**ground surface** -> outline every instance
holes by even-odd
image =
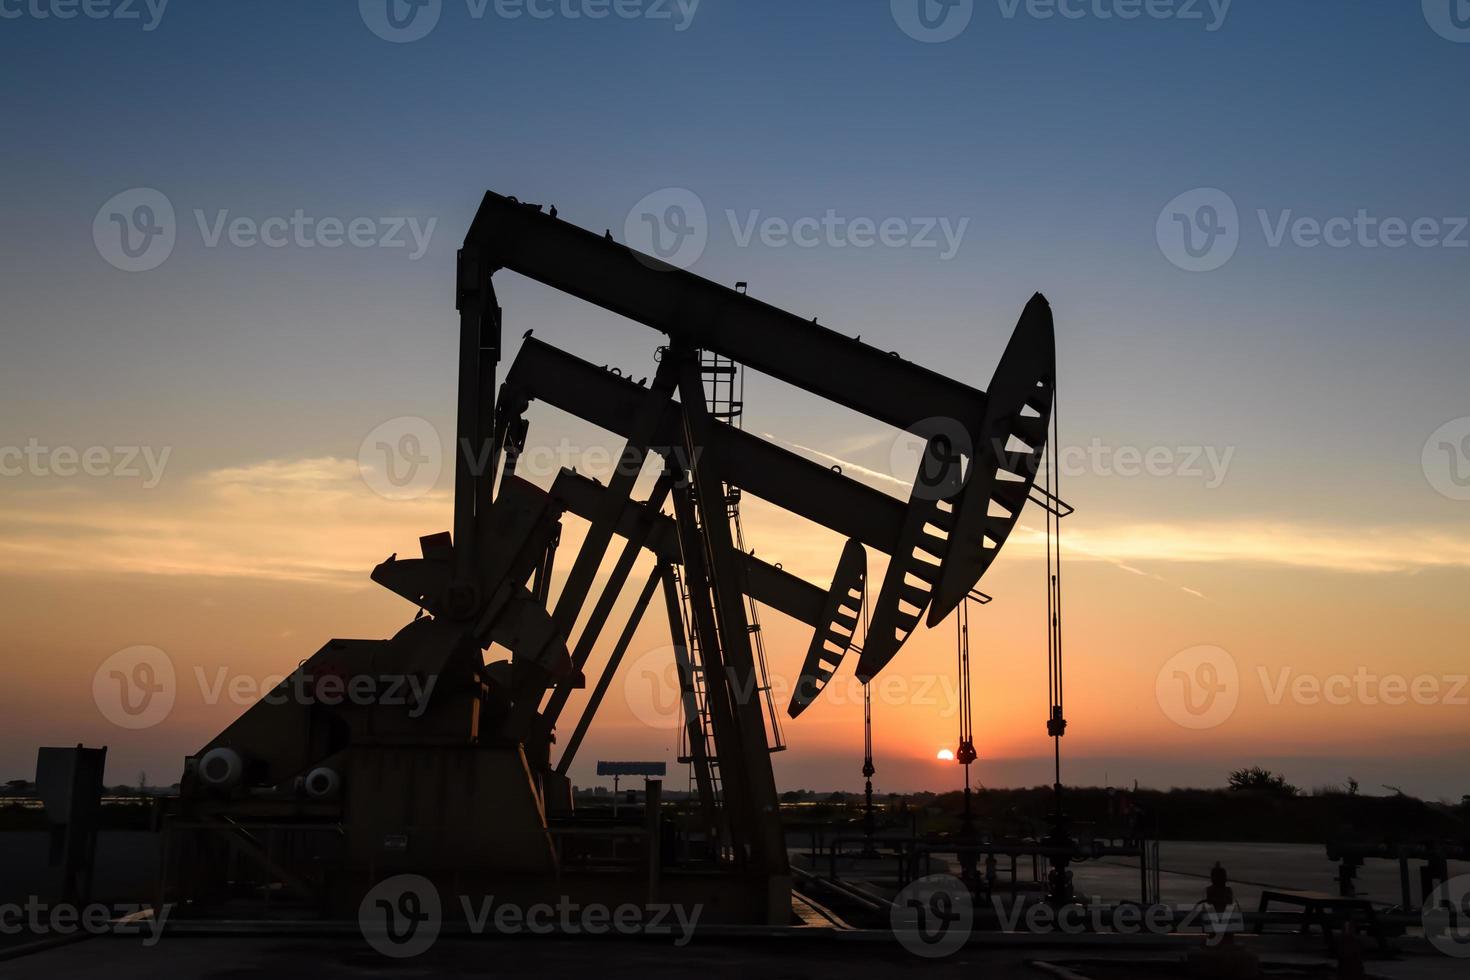
[[[912,955],[883,937],[805,939],[791,936],[719,941],[704,940],[679,948],[665,942],[606,940],[443,938],[423,955],[411,959],[389,960],[367,948],[361,939],[253,937],[216,938],[171,936],[149,949],[135,939],[96,938],[0,963],[0,976],[10,980],[154,980],[240,980],[258,977],[404,977],[596,977],[611,980],[657,976],[719,980],[756,977],[765,980],[864,980],[902,976],[996,980],[1052,980],[1066,976],[1034,966],[1037,960],[1057,965],[1086,980],[1194,980],[1174,952],[1045,949],[967,948],[945,959],[925,959]],[[1461,980],[1470,974],[1470,963],[1435,956],[1369,964],[1369,976],[1383,980]],[[1326,980],[1337,975],[1329,964],[1299,953],[1273,951],[1279,944],[1266,943],[1267,979]]]
[[[361,940],[297,939],[214,939],[169,937],[150,950],[133,941],[94,939],[0,964],[0,976],[22,980],[63,980],[104,977],[108,980],[193,980],[230,980],[261,976],[283,978],[318,976],[373,977],[596,977],[601,978],[696,977],[707,980],[759,977],[765,980],[815,980],[828,977],[849,980],[905,976],[985,978],[989,980],[1044,980],[1045,975],[1025,965],[1035,955],[1022,952],[961,953],[944,960],[920,959],[889,943],[791,943],[775,940],[723,944],[697,943],[679,949],[666,944],[556,940],[442,940],[426,953],[410,960],[389,960],[369,950]]]

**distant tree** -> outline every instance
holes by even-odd
[[[1269,795],[1288,797],[1298,795],[1299,789],[1286,781],[1284,777],[1258,766],[1234,770],[1229,776],[1229,787],[1231,791],[1246,792],[1257,792]]]
[[[1355,778],[1349,777],[1347,785],[1347,789],[1348,795],[1353,796],[1359,795],[1360,789],[1360,784]]]
[[[831,792],[827,798],[827,801],[833,803],[839,803],[844,802],[845,798],[843,793],[839,792]]]

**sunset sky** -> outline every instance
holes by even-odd
[[[415,610],[367,579],[375,563],[450,525],[450,468],[413,500],[384,497],[362,465],[377,427],[419,417],[449,446],[455,401],[454,256],[484,189],[557,206],[563,219],[628,241],[641,201],[697,200],[705,243],[691,270],[982,388],[1027,297],[1043,291],[1056,313],[1064,474],[1068,702],[1065,779],[1097,785],[1220,786],[1230,768],[1263,763],[1305,788],[1348,781],[1453,799],[1470,792],[1470,603],[1470,230],[1470,140],[1463,103],[1470,43],[1421,3],[1253,3],[1196,5],[1205,19],[1099,17],[1117,3],[1070,4],[1081,17],[1035,17],[1025,4],[979,0],[956,37],[920,41],[905,31],[904,1],[631,3],[632,16],[570,17],[586,0],[541,5],[545,18],[446,0],[425,37],[386,40],[371,3],[279,3],[139,6],[143,20],[8,16],[0,22],[0,76],[6,83],[0,391],[0,606],[7,680],[0,688],[0,780],[32,776],[38,744],[108,745],[108,781],[164,783],[244,706],[208,694],[222,677],[260,682],[288,671],[332,637],[390,637]],[[996,600],[972,615],[976,777],[991,786],[1049,782],[1042,514],[1031,510],[980,587]],[[954,789],[961,771],[934,756],[957,739],[953,621],[915,636],[874,689],[878,790]],[[912,475],[911,439],[772,379],[749,376],[745,428],[901,498]],[[637,378],[652,373],[661,335],[505,272],[496,278],[511,362],[524,332]],[[673,759],[677,743],[662,704],[668,628],[650,615],[572,773],[584,785],[597,758]],[[776,758],[780,788],[860,788],[862,710],[849,663],[817,706],[784,727],[790,749]],[[135,645],[159,648],[177,671],[177,703],[159,724],[130,732],[107,721],[93,699],[93,678],[107,657]],[[744,526],[759,556],[825,586],[842,541],[753,499]],[[112,207],[133,218],[144,188],[170,205],[172,249],[154,268],[135,272],[107,236]],[[540,405],[531,411],[531,444],[592,475],[621,442]],[[1178,212],[1205,224],[1201,202],[1229,201],[1238,247],[1217,269],[1194,271],[1169,232]],[[1181,676],[1200,680],[1199,659],[1235,670],[1234,709],[1208,728],[1180,724]],[[809,638],[796,622],[762,612],[773,673],[788,694]],[[831,215],[841,223],[805,244],[758,230]],[[902,241],[862,244],[853,224],[894,219]],[[324,221],[362,226],[361,243],[326,244]],[[301,213],[278,247],[252,240]]]

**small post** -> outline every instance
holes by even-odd
[[[88,749],[79,744],[74,748],[43,747],[38,750],[35,783],[50,826],[48,863],[53,901],[80,904],[88,901],[91,893],[107,747]]]
[[[662,779],[647,779],[645,783],[645,821],[647,841],[648,901],[650,905],[658,901],[661,858],[661,799]]]

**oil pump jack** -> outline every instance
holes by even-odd
[[[1027,304],[984,392],[637,251],[516,199],[487,192],[458,255],[457,291],[460,331],[453,530],[424,536],[419,558],[389,557],[371,577],[418,608],[413,620],[389,640],[334,639],[187,760],[178,811],[169,821],[166,890],[203,908],[242,895],[280,895],[323,915],[351,914],[376,880],[410,871],[449,889],[484,888],[509,899],[536,901],[555,895],[603,899],[655,889],[665,900],[704,903],[707,921],[786,922],[791,880],[770,756],[768,689],[752,639],[751,601],[783,611],[814,630],[787,713],[794,718],[818,698],[851,650],[861,649],[855,673],[866,684],[892,660],[923,618],[936,625],[965,601],[1001,549],[1029,496],[1046,443],[1056,377],[1050,306],[1038,293]],[[580,825],[572,801],[569,768],[655,592],[669,621],[699,813],[683,844],[671,847],[653,801],[644,834],[646,880],[600,835],[629,831]],[[764,373],[924,440],[922,458],[906,503],[746,432],[709,398],[704,375],[711,360]],[[668,339],[651,380],[637,382],[526,335],[496,394],[504,325],[492,280],[501,271],[514,272],[650,327]],[[744,492],[846,537],[827,588],[810,583],[736,546],[729,504]],[[564,469],[545,491],[515,473],[529,437],[528,407],[539,400],[623,438],[621,461],[607,485]],[[564,748],[557,737],[571,691],[585,686],[591,657],[635,566],[646,551],[654,566]],[[550,585],[565,514],[584,519],[587,530],[558,593]],[[889,556],[868,619],[867,549]],[[663,468],[647,500],[632,498],[638,474],[650,457]],[[597,575],[612,550],[618,555],[600,590]]]

